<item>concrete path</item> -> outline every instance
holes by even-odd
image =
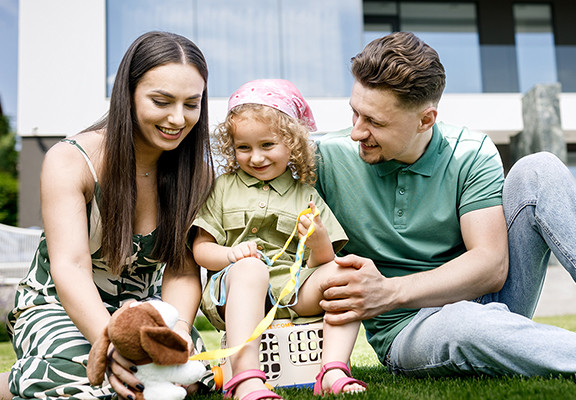
[[[558,264],[552,263],[548,268],[547,276],[544,283],[543,290],[539,303],[535,312],[535,316],[576,315],[576,284],[566,270]]]

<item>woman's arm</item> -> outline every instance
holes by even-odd
[[[86,203],[93,197],[94,179],[81,153],[73,146],[67,143],[58,143],[48,151],[44,160],[41,175],[41,196],[43,221],[50,259],[50,270],[60,301],[70,318],[87,340],[92,344],[101,336],[109,321],[110,316],[102,301],[93,279],[91,254],[90,253]],[[122,400],[135,395],[135,390],[140,383],[131,371],[136,368],[131,361],[121,356],[110,347],[111,359],[109,363],[107,374],[112,386]]]
[[[92,343],[99,337],[106,326],[110,317],[95,286],[92,275],[92,262],[89,247],[86,202],[93,194],[94,180],[84,159],[78,149],[66,143],[59,143],[49,150],[44,159],[41,175],[41,200],[43,221],[50,258],[51,274],[62,305],[71,319],[85,337]]]
[[[174,268],[166,267],[163,274],[162,287],[162,300],[174,306],[179,311],[179,320],[174,328],[182,336],[189,342],[193,349],[193,344],[190,340],[190,332],[200,303],[201,295],[201,286],[199,270],[191,254],[188,250],[186,260],[186,265],[176,272]]]

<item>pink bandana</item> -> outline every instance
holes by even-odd
[[[289,81],[281,79],[261,79],[248,82],[243,85],[235,92],[231,96],[228,103],[228,111],[237,106],[243,104],[259,104],[268,106],[279,110],[292,117],[305,123],[311,131],[316,131],[316,126],[312,112],[309,106],[295,85]]]

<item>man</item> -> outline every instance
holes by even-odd
[[[370,343],[390,372],[416,376],[467,375],[471,374],[544,376],[576,373],[576,333],[530,321],[538,300],[551,249],[570,273],[576,278],[576,189],[570,173],[558,159],[547,153],[532,155],[518,162],[510,172],[505,183],[501,161],[495,146],[486,135],[437,122],[437,108],[445,83],[444,69],[435,51],[411,33],[399,32],[374,41],[352,60],[352,72],[355,78],[350,101],[353,114],[353,129],[324,136],[319,142],[318,189],[345,229],[350,239],[343,256],[337,259],[341,272],[325,282],[322,306],[326,312],[325,320],[335,325],[363,319]]]

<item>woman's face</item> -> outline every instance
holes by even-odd
[[[188,64],[170,63],[153,68],[144,74],[135,90],[134,97],[134,104],[136,112],[137,126],[134,137],[135,145],[139,152],[146,149],[159,151],[159,153],[177,148],[197,122],[200,116],[202,95],[205,85],[205,81],[195,67]]]

